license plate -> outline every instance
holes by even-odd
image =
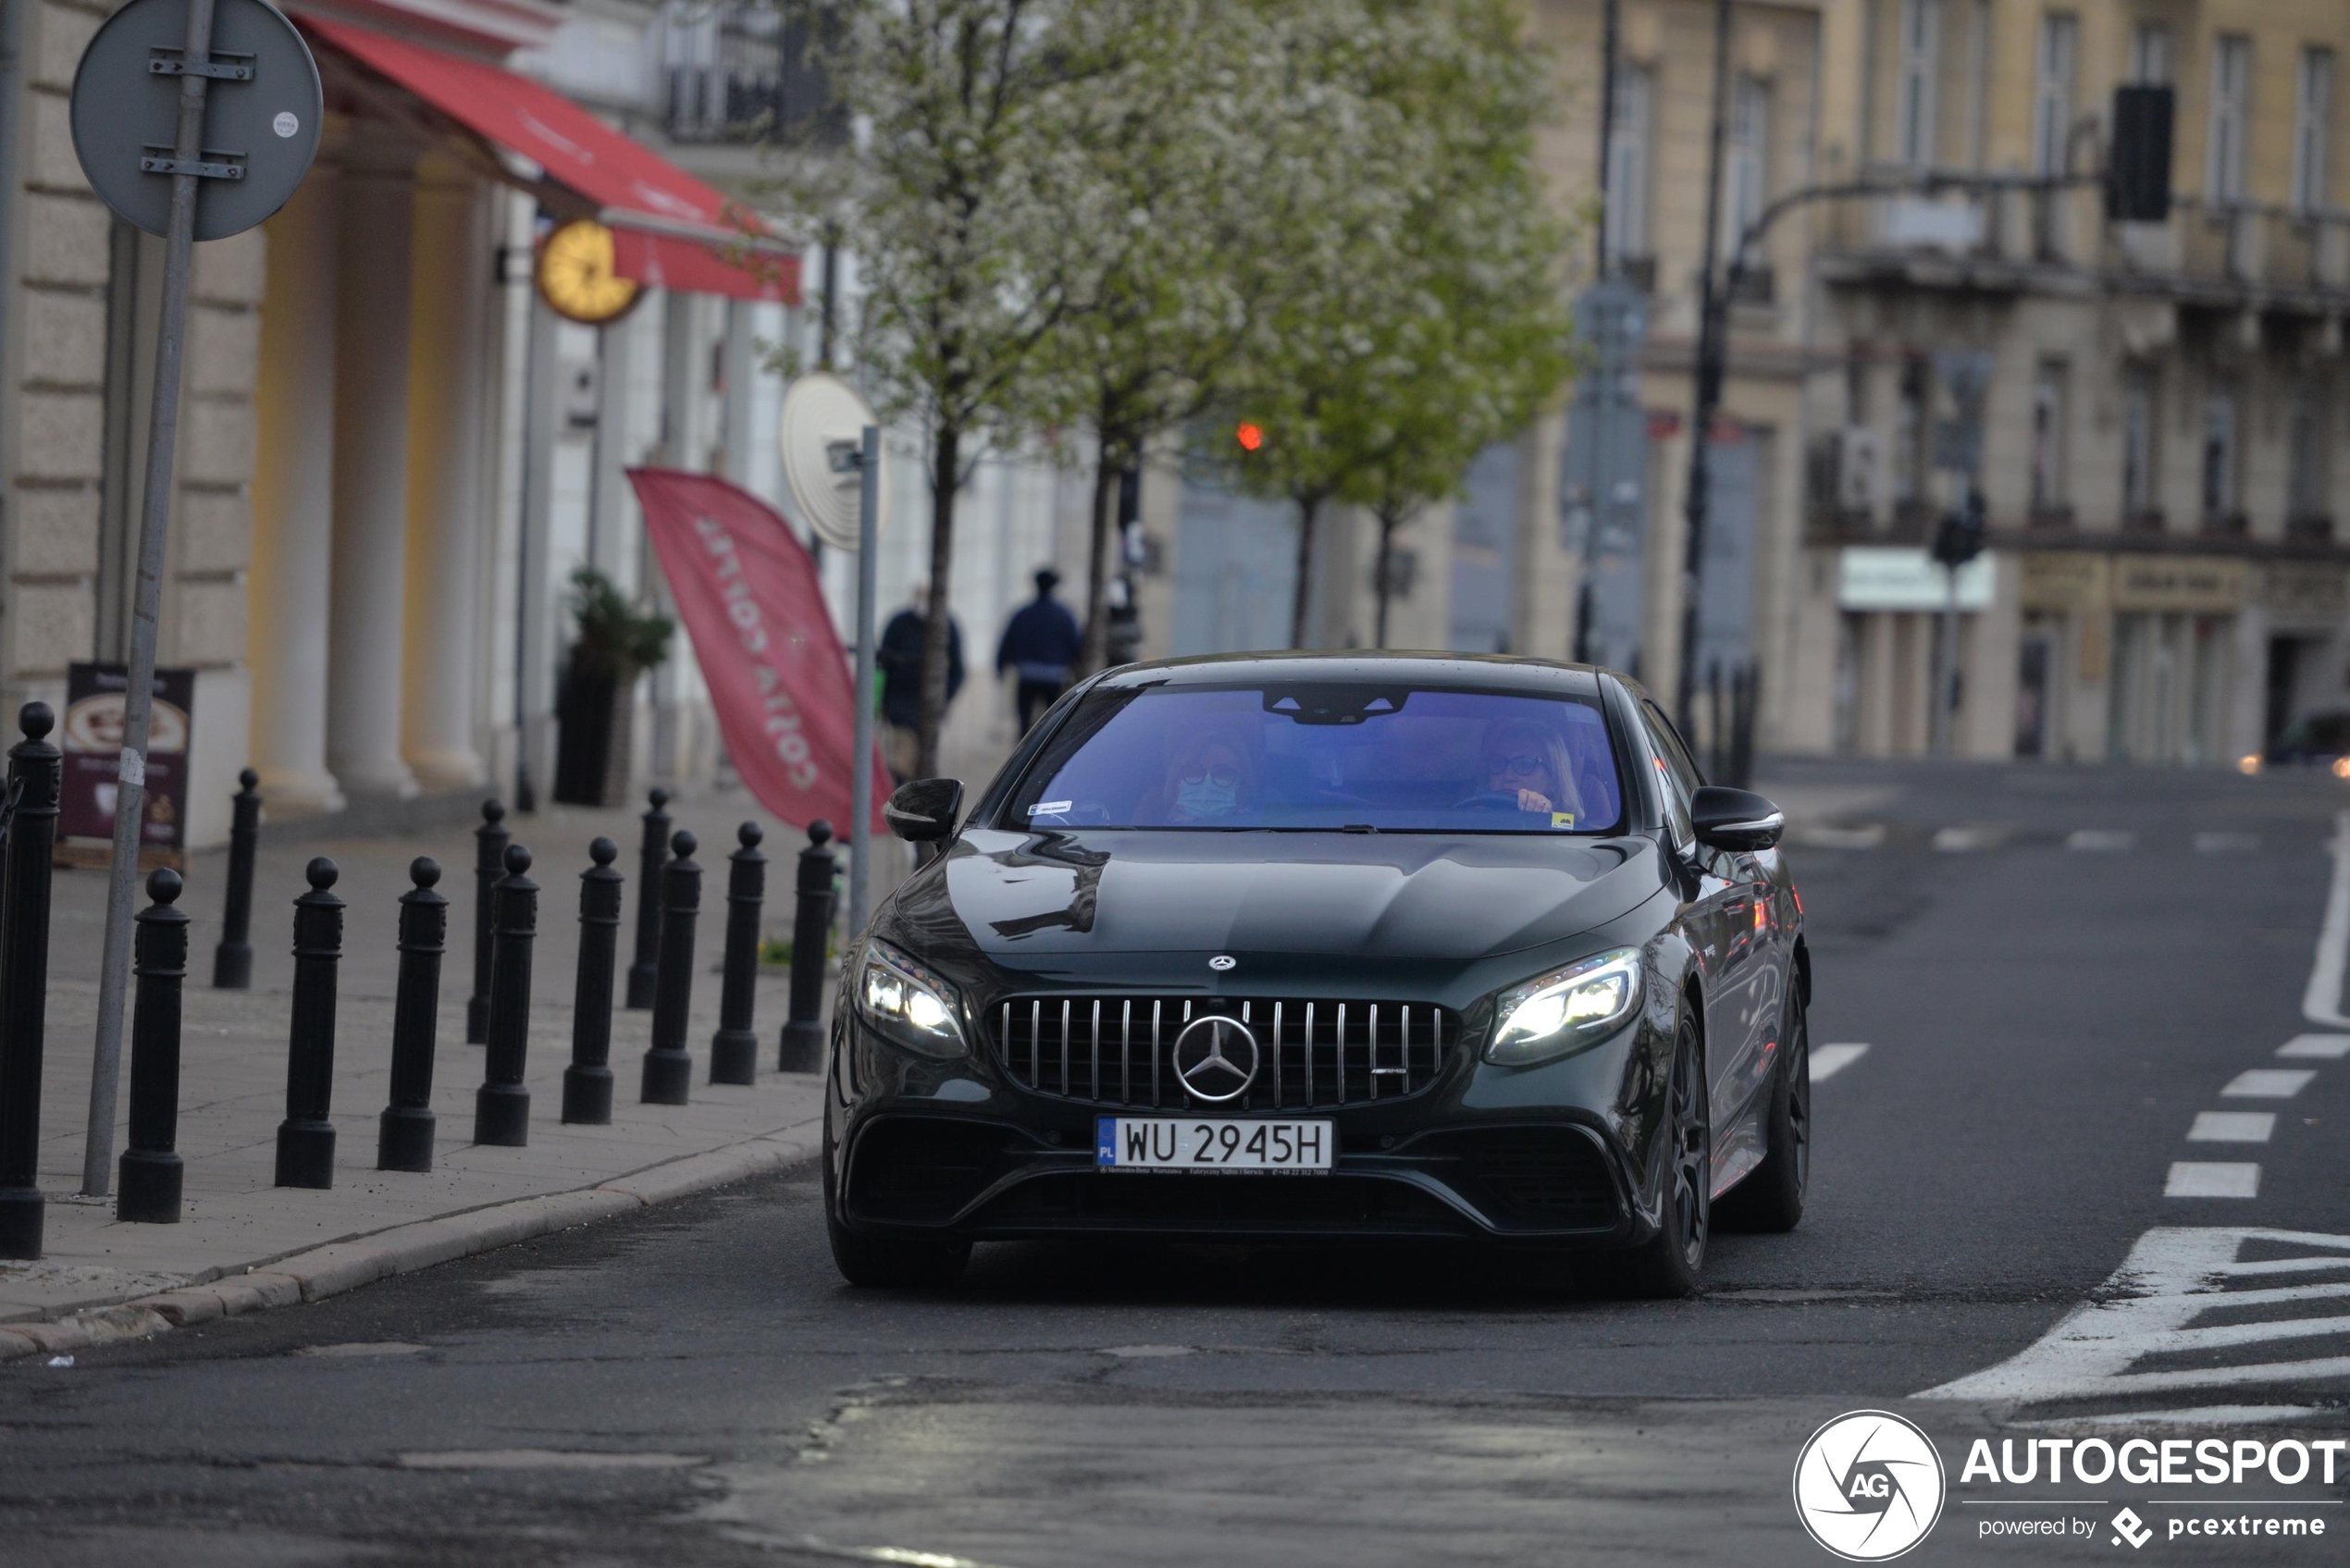
[[[1335,1141],[1333,1123],[1328,1120],[1275,1120],[1228,1118],[1101,1117],[1097,1118],[1096,1164],[1101,1169],[1257,1173],[1327,1174],[1331,1167]]]

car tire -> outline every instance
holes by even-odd
[[[1765,1153],[1762,1162],[1716,1206],[1717,1219],[1725,1226],[1747,1231],[1784,1233],[1795,1229],[1801,1218],[1806,1199],[1812,1131],[1807,1014],[1800,993],[1790,995],[1782,1031],[1784,1049],[1772,1087],[1772,1097],[1765,1125]]]
[[[861,1288],[946,1288],[957,1283],[966,1268],[971,1251],[971,1241],[920,1239],[882,1238],[860,1234],[845,1227],[839,1218],[834,1139],[828,1117],[822,1142],[822,1189],[828,1240],[836,1268],[850,1285]]]
[[[1658,1234],[1626,1256],[1619,1278],[1626,1294],[1648,1299],[1679,1299],[1694,1293],[1700,1287],[1712,1216],[1710,1199],[1712,1152],[1701,1031],[1696,1019],[1685,1008],[1677,1027],[1675,1057],[1666,1094],[1664,1136],[1668,1143]]]

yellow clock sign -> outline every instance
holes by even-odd
[[[563,223],[550,233],[539,248],[535,280],[539,294],[557,314],[575,322],[594,326],[613,322],[635,305],[642,291],[640,283],[616,274],[613,233],[608,227],[591,220],[581,219]]]

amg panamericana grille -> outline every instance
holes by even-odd
[[[1194,1103],[1173,1072],[1172,1055],[1178,1034],[1193,1019],[1213,1012],[1243,1022],[1258,1042],[1260,1056],[1255,1077],[1243,1096],[1218,1108],[1258,1112],[1331,1109],[1400,1098],[1430,1085],[1458,1037],[1458,1018],[1427,1003],[1075,995],[1008,998],[991,1011],[998,1061],[1019,1084],[1041,1093],[1117,1107],[1183,1109]]]

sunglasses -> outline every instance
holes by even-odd
[[[1209,783],[1222,788],[1238,788],[1242,782],[1241,774],[1236,768],[1228,764],[1218,764],[1198,771],[1188,772],[1181,778],[1181,783],[1191,784]]]
[[[1515,754],[1490,759],[1488,765],[1490,774],[1498,776],[1506,773],[1515,773],[1524,775],[1547,774],[1549,765],[1546,759],[1537,754]]]

